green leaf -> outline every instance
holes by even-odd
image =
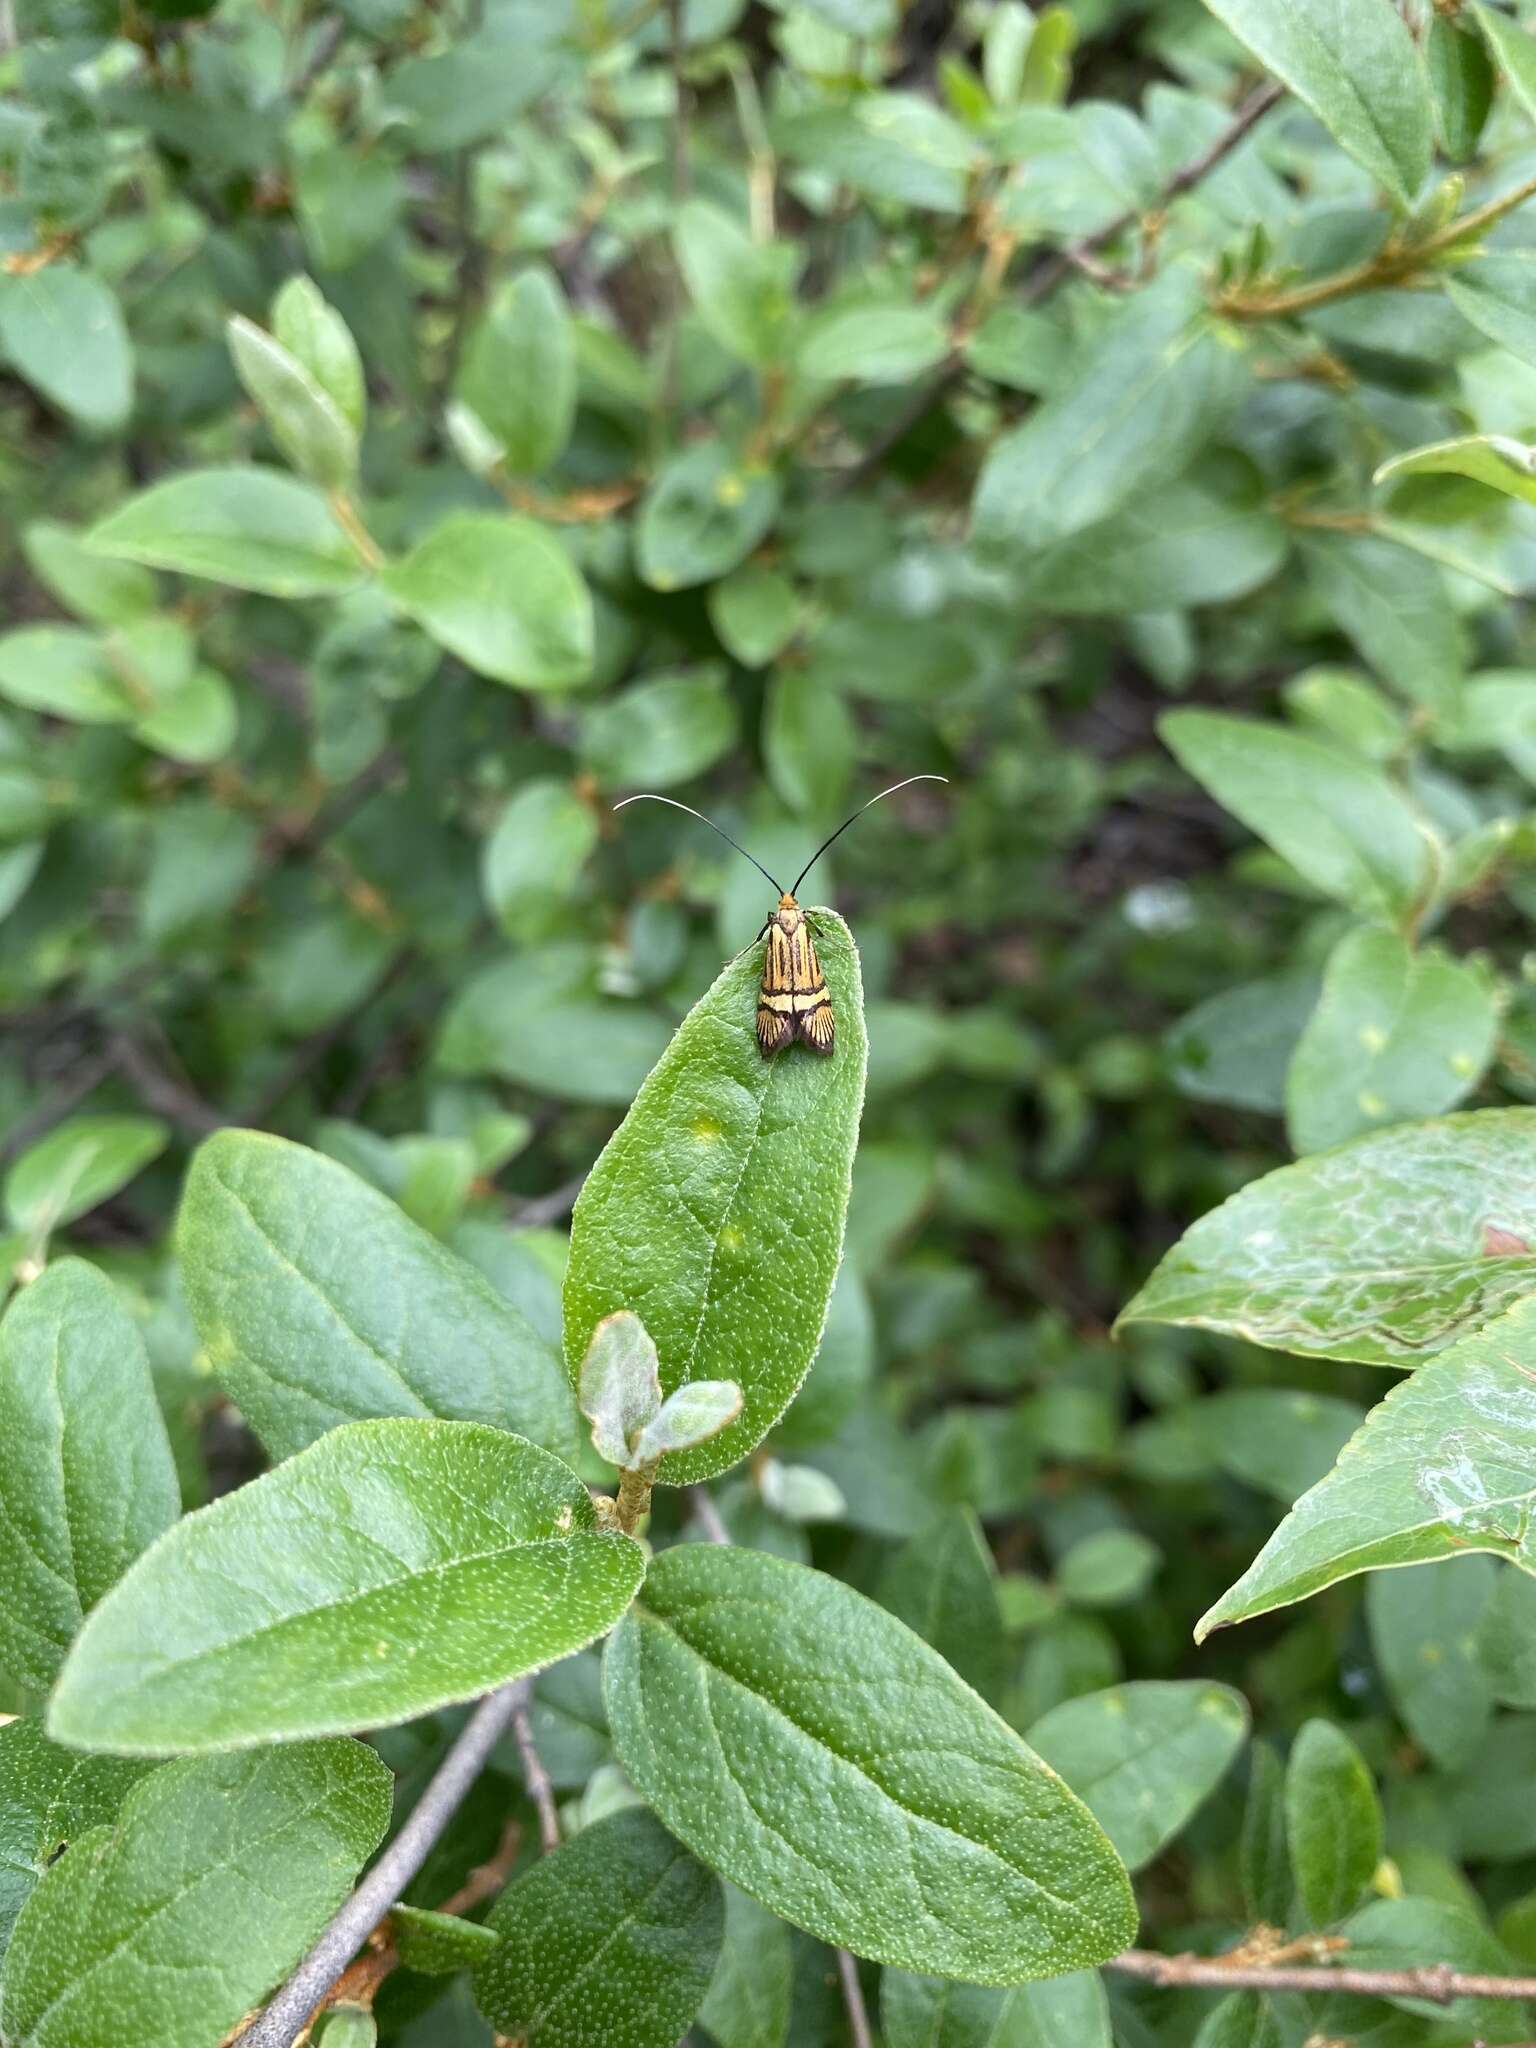
[[[359,437],[365,425],[367,398],[364,370],[354,338],[341,315],[334,310],[309,278],[298,274],[287,281],[274,298],[271,309],[272,332],[279,345],[300,363]]]
[[[4,1182],[4,1209],[9,1223],[35,1240],[43,1241],[57,1228],[82,1216],[124,1188],[165,1150],[169,1128],[157,1119],[129,1116],[93,1115],[68,1118],[21,1153],[10,1166]]]
[[[0,1993],[0,2031],[15,2048],[90,2048],[127,2038],[153,2039],[156,2048],[209,2048],[250,2011],[303,1955],[346,1894],[389,1823],[391,1777],[377,1757],[360,1742],[329,1741],[229,1758],[190,1759],[153,1771],[128,1793],[115,1825],[93,1828],[48,1870],[19,1916]]]
[[[473,1424],[393,1419],[345,1425],[272,1471],[180,1521],[89,1615],[49,1702],[49,1732],[78,1747],[147,1756],[236,1748],[403,1721],[485,1691],[567,1654],[606,1632],[630,1602],[645,1570],[640,1546],[614,1532],[598,1532],[588,1490],[559,1460],[507,1432]]]
[[[1302,1909],[1312,1926],[1329,1927],[1360,1903],[1381,1858],[1383,1843],[1381,1810],[1371,1774],[1348,1735],[1330,1722],[1312,1718],[1299,1731],[1286,1765],[1284,1796],[1289,1853]]]
[[[692,673],[658,676],[633,684],[593,709],[585,720],[582,736],[582,756],[600,781],[609,786],[640,785],[669,788],[702,773],[729,751],[737,738],[737,713],[719,666]]]
[[[1179,1833],[1225,1775],[1248,1733],[1248,1709],[1241,1695],[1226,1686],[1202,1681],[1174,1682],[1147,1681],[1119,1686],[1063,1702],[1030,1728],[1029,1743],[1085,1802],[1130,1870],[1140,1870]]]
[[[484,1963],[499,1945],[499,1937],[493,1928],[452,1914],[398,1904],[391,1910],[390,1923],[400,1958],[406,1968],[427,1975],[452,1974]]]
[[[761,1467],[759,1481],[762,1500],[777,1515],[789,1522],[804,1523],[843,1520],[849,1511],[846,1496],[833,1478],[809,1465],[791,1464],[775,1458],[767,1460]]]
[[[724,1939],[719,1961],[698,2018],[718,2048],[785,2048],[790,2024],[794,1963],[790,1932],[785,1923],[733,1885],[724,1885]]]
[[[0,1467],[0,1570],[8,1595],[0,1610],[0,1669],[37,1692],[50,1686],[83,1617],[181,1510],[175,1469],[138,1328],[106,1278],[82,1261],[68,1259],[51,1266],[17,1296],[0,1325],[0,1437],[7,1449]]]
[[[358,457],[357,432],[328,393],[303,364],[266,331],[239,315],[229,321],[226,333],[239,380],[260,411],[275,441],[295,470],[331,491],[349,487],[355,475]]]
[[[566,781],[553,777],[536,777],[521,783],[506,805],[483,850],[482,883],[485,897],[505,930],[516,933],[526,909],[575,894],[586,861],[598,842],[598,825],[592,809]]]
[[[1342,9],[1329,0],[1205,0],[1212,13],[1313,112],[1338,142],[1404,210],[1410,206],[1429,171],[1433,147],[1433,116],[1426,72],[1418,48],[1390,0],[1352,0]]]
[[[1434,97],[1437,129],[1445,155],[1454,163],[1465,164],[1474,159],[1493,99],[1495,74],[1484,40],[1449,16],[1434,13],[1429,20],[1424,50]]]
[[[1431,883],[1431,839],[1407,802],[1379,769],[1351,754],[1279,727],[1217,713],[1192,710],[1171,713],[1160,721],[1159,733],[1185,769],[1318,889],[1362,913],[1397,921],[1421,902]]]
[[[681,1024],[585,1183],[575,1207],[564,1293],[566,1359],[574,1379],[598,1321],[620,1308],[634,1309],[658,1347],[662,1388],[668,1394],[695,1379],[732,1379],[743,1389],[745,1408],[737,1422],[703,1446],[663,1458],[659,1477],[666,1485],[695,1482],[727,1469],[753,1449],[789,1404],[809,1368],[820,1339],[840,1255],[865,1078],[866,1048],[858,957],[848,928],[831,912],[817,911],[816,944],[837,1019],[837,1048],[825,1059],[796,1044],[770,1060],[759,1052],[753,1024],[762,954],[755,945],[729,964]]]
[[[859,752],[859,733],[845,699],[821,677],[798,667],[776,675],[770,686],[761,736],[765,765],[775,789],[793,810],[816,819],[825,819],[844,796]]]
[[[674,246],[688,292],[704,326],[722,346],[745,361],[764,367],[779,360],[784,352],[794,308],[793,287],[798,257],[790,244],[757,244],[734,220],[713,205],[694,198],[679,209],[674,230]]]
[[[535,476],[550,467],[565,450],[575,417],[577,370],[573,328],[564,295],[554,275],[542,265],[532,265],[501,286],[471,334],[456,392],[501,445],[505,469],[514,476]]]
[[[83,723],[123,723],[136,715],[135,699],[108,656],[105,642],[97,634],[69,626],[37,625],[0,635],[0,696],[21,707]]]
[[[1108,2002],[1098,1975],[1084,1970],[1006,1989],[960,1983],[888,1968],[881,1975],[880,2016],[884,2048],[1066,2048],[1112,2048]]]
[[[998,1592],[996,1568],[973,1510],[955,1505],[941,1519],[893,1553],[876,1585],[878,1601],[929,1643],[983,1698],[995,1701],[1002,1688],[1006,1639]]]
[[[1091,616],[1223,603],[1244,595],[1268,581],[1282,565],[1290,543],[1284,526],[1267,506],[1249,503],[1195,480],[1150,485],[1135,503],[1033,554],[1020,572],[1019,597],[1045,613]]]
[[[1491,340],[1528,363],[1536,364],[1536,250],[1500,250],[1479,256],[1446,273],[1443,286],[1462,315]],[[1526,37],[1532,44],[1533,63],[1536,67],[1536,40]]]
[[[223,675],[207,667],[197,667],[185,682],[162,694],[154,709],[134,722],[133,733],[140,742],[179,762],[201,766],[221,758],[232,748],[238,733],[238,709],[231,684]]]
[[[1477,1658],[1488,1686],[1499,1704],[1523,1708],[1536,1707],[1536,1581],[1521,1569],[1498,1569],[1491,1592],[1477,1619]]]
[[[133,497],[90,531],[89,546],[106,555],[279,597],[296,598],[339,593],[354,586],[364,574],[361,562],[318,489],[274,470],[245,465],[196,470],[167,480]]]
[[[1479,1754],[1491,1719],[1493,1693],[1483,1661],[1480,1625],[1494,1587],[1497,1569],[1484,1558],[1472,1556],[1427,1572],[1378,1571],[1366,1579],[1366,1608],[1376,1662],[1395,1708],[1410,1733],[1441,1769],[1453,1772],[1465,1768]]]
[[[1278,1114],[1283,1110],[1286,1073],[1294,1047],[1315,1007],[1320,984],[1316,973],[1309,968],[1292,974],[1249,982],[1207,998],[1181,1019],[1164,1039],[1177,1087],[1186,1097]]]
[[[1536,1298],[1527,1297],[1429,1362],[1371,1411],[1331,1472],[1299,1500],[1244,1575],[1201,1620],[1196,1636],[1297,1601],[1361,1570],[1426,1562],[1482,1550],[1536,1570],[1532,1525],[1536,1461]]]
[[[872,1959],[984,1983],[1007,1983],[1089,1966],[1117,1952],[1133,1935],[1137,1917],[1123,1870],[1085,1807],[923,1641],[885,1611],[832,1578],[757,1552],[694,1543],[654,1559],[642,1595],[608,1643],[604,1688],[615,1746],[629,1776],[672,1831],[729,1879],[796,1926]]]
[[[487,1923],[500,1938],[500,1948],[474,1973],[475,2000],[498,2031],[536,2048],[670,2048],[686,2033],[704,2000],[720,1952],[724,1909],[718,1881],[677,1844],[650,1813],[631,1807],[585,1828],[573,1841],[545,1857],[498,1898]]]
[[[21,532],[22,548],[32,572],[67,609],[94,625],[125,624],[154,610],[158,595],[154,577],[134,565],[109,561],[91,552],[76,530],[51,519],[32,520]]]
[[[826,381],[849,381],[873,386],[906,384],[920,377],[948,354],[950,342],[947,324],[939,308],[930,302],[836,305],[814,315],[802,332],[796,354],[796,366],[803,376]]]
[[[447,517],[402,561],[385,569],[381,581],[391,597],[433,638],[479,674],[531,690],[563,690],[585,681],[592,669],[595,630],[591,597],[582,576],[558,542],[532,519],[459,513]]]
[[[638,1315],[620,1310],[598,1322],[580,1366],[577,1383],[580,1409],[592,1426],[592,1441],[599,1455],[615,1467],[628,1467],[633,1461],[631,1446],[635,1437],[656,1416],[662,1401],[655,1346]]]
[[[176,1232],[185,1292],[215,1373],[275,1459],[291,1455],[340,1422],[366,1416],[415,1415],[479,1421],[511,1429],[562,1455],[574,1455],[580,1438],[573,1403],[557,1363],[525,1319],[475,1271],[353,1174],[319,1154],[269,1135],[225,1129],[206,1141],[193,1158]]]
[[[1155,1575],[1162,1556],[1155,1544],[1135,1530],[1107,1527],[1091,1533],[1072,1545],[1061,1559],[1056,1576],[1056,1588],[1063,1599],[1074,1606],[1120,1607],[1140,1598]]]
[[[1440,571],[1409,550],[1372,534],[1329,534],[1327,545],[1311,545],[1303,549],[1310,583],[1339,626],[1387,683],[1411,700],[1444,712],[1455,703],[1465,666],[1462,630]]]
[[[667,1042],[667,1028],[655,1012],[637,1001],[602,996],[596,987],[591,956],[586,948],[555,945],[491,965],[465,983],[444,1020],[436,1056],[439,1065],[451,1074],[492,1074],[559,1099],[618,1105],[628,1104]]]
[[[1225,1202],[1186,1232],[1126,1309],[1120,1321],[1173,1322],[1223,1330],[1273,1348],[1410,1368],[1493,1316],[1536,1285],[1536,1208],[1526,1168],[1536,1128],[1536,1109],[1475,1111],[1387,1129],[1265,1176]]]
[[[1329,1470],[1341,1449],[1364,1418],[1364,1410],[1355,1403],[1335,1397],[1263,1387],[1229,1389],[1200,1401],[1189,1415],[1190,1423],[1218,1466],[1230,1476],[1271,1495],[1287,1507]]]
[[[1284,1791],[1285,1769],[1275,1749],[1268,1742],[1254,1741],[1250,1751],[1249,1783],[1240,1840],[1243,1895],[1250,1921],[1282,1926],[1289,1917],[1293,1887],[1287,1836]]]
[[[1076,376],[994,444],[981,473],[973,508],[977,542],[997,547],[1043,548],[1110,516],[1147,485],[1161,483],[1185,469],[1236,394],[1232,373],[1239,360],[1228,344],[1216,336],[1206,315],[1203,282],[1192,266],[1178,264],[1124,303],[1105,323],[1087,350]]]
[[[779,486],[772,472],[740,460],[726,442],[715,440],[699,444],[672,458],[660,472],[642,504],[635,530],[636,563],[642,580],[656,591],[671,591],[713,580],[736,568],[769,533],[778,514]]]
[[[152,1766],[131,1760],[83,1756],[50,1743],[37,1720],[17,1719],[0,1728],[0,1962],[4,1957],[18,1913],[57,1856],[87,1831],[114,1820],[127,1793]]]
[[[779,654],[801,624],[801,604],[793,583],[781,572],[760,564],[747,564],[711,587],[707,600],[711,621],[723,645],[736,660],[748,667],[762,667]]]
[[[1461,963],[1436,944],[1415,948],[1396,933],[1367,927],[1346,934],[1330,954],[1318,1006],[1296,1046],[1287,1077],[1287,1126],[1297,1153],[1316,1151],[1384,1125],[1449,1110],[1478,1084],[1493,1053],[1500,1015],[1499,988],[1488,971],[1476,962]]]
[[[1482,0],[1474,0],[1475,15],[1492,52],[1522,110],[1529,119],[1536,119],[1536,39],[1511,17]]]
[[[104,281],[70,263],[52,263],[26,277],[0,276],[0,357],[42,396],[90,434],[114,434],[126,424],[133,403],[133,355],[126,325],[116,296]]]
[[[1479,434],[1428,444],[1391,459],[1376,470],[1373,481],[1379,485],[1405,477],[1443,473],[1467,477],[1500,493],[1529,503],[1536,502],[1536,447],[1503,434]]]

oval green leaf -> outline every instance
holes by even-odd
[[[936,1977],[888,1969],[881,1978],[880,2015],[885,2048],[1069,2048],[1113,2048],[1107,1997],[1098,1974],[1084,1971],[1006,1989],[957,1983]]]
[[[1247,1737],[1249,1716],[1243,1696],[1227,1686],[1199,1681],[1177,1682],[1144,1681],[1121,1685],[1062,1702],[1029,1729],[1030,1743],[1088,1805],[1130,1870],[1139,1870],[1176,1836],[1215,1789]]]
[[[645,1570],[639,1546],[615,1532],[598,1532],[588,1490],[559,1460],[507,1432],[472,1424],[390,1419],[344,1426],[275,1470],[187,1517],[169,1531],[91,1614],[71,1652],[49,1705],[49,1732],[74,1746],[123,1754],[159,1755],[243,1747],[402,1721],[489,1689],[578,1649],[607,1631],[629,1603]]]
[[[156,2048],[209,2048],[249,2012],[312,1944],[384,1833],[390,1817],[392,1779],[376,1755],[360,1742],[327,1741],[240,1757],[189,1759],[153,1771],[128,1794],[115,1825],[92,1828],[51,1866],[19,1916],[0,1993],[0,2033],[12,2048],[96,2048],[96,2044],[152,2040]]]
[[[193,471],[165,481],[134,497],[91,530],[88,544],[100,553],[273,596],[295,598],[332,594],[351,588],[363,575],[362,564],[318,489],[277,471],[247,465]]]
[[[476,2003],[500,2033],[535,2048],[671,2048],[687,2031],[707,1994],[721,1947],[724,1908],[718,1881],[679,1846],[651,1814],[633,1806],[583,1829],[573,1841],[543,1859],[500,1896],[487,1923],[499,1940],[495,1954],[474,1972]]]
[[[1119,1319],[1215,1328],[1271,1348],[1405,1368],[1444,1348],[1536,1287],[1536,1201],[1529,1172],[1536,1108],[1477,1111],[1387,1128],[1266,1175],[1199,1220],[1165,1257]]]
[[[7,1592],[0,1606],[0,1667],[25,1686],[41,1692],[51,1684],[85,1615],[181,1510],[174,1463],[137,1326],[105,1277],[83,1261],[68,1259],[51,1266],[16,1298],[0,1326],[0,1578]]]
[[[177,1227],[177,1245],[187,1297],[215,1373],[275,1459],[291,1455],[340,1422],[372,1416],[401,1415],[480,1421],[511,1429],[564,1456],[575,1456],[581,1439],[574,1401],[555,1357],[522,1315],[477,1272],[346,1168],[304,1147],[258,1132],[224,1130],[206,1141],[192,1161]]]
[[[847,1586],[798,1564],[725,1546],[682,1545],[653,1560],[643,1594],[609,1641],[604,1691],[616,1749],[631,1778],[668,1827],[700,1857],[792,1924],[874,1960],[981,1983],[1011,1983],[1091,1966],[1116,1953],[1134,1936],[1137,1916],[1124,1870],[1094,1819],[1051,1769],[910,1629]]]
[[[0,1962],[21,1909],[58,1854],[90,1829],[114,1821],[127,1793],[153,1765],[130,1759],[85,1756],[50,1742],[38,1721],[25,1717],[0,1728]]]
[[[766,1061],[758,1050],[753,1021],[763,953],[755,945],[729,964],[679,1028],[595,1166],[576,1204],[564,1291],[566,1359],[574,1383],[598,1321],[626,1307],[639,1315],[657,1348],[664,1394],[695,1380],[734,1380],[744,1392],[741,1417],[707,1443],[663,1457],[658,1478],[669,1485],[695,1482],[729,1468],[752,1450],[790,1403],[817,1350],[840,1257],[868,1054],[857,953],[846,925],[831,912],[817,911],[816,943],[836,1014],[836,1050],[824,1059],[797,1045]]]
[[[386,569],[381,580],[391,596],[431,637],[484,677],[533,690],[562,690],[586,680],[592,667],[595,629],[591,596],[579,571],[559,543],[531,519],[462,513],[446,518],[401,562]]]

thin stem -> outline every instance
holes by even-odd
[[[525,1788],[536,1809],[538,1818],[541,1852],[547,1853],[561,1847],[561,1831],[554,1787],[537,1748],[527,1703],[524,1699],[514,1706],[510,1725],[522,1766]]]
[[[655,1463],[645,1468],[626,1468],[621,1470],[616,1505],[618,1523],[623,1532],[630,1535],[649,1509]]]
[[[1442,1963],[1395,1970],[1356,1968],[1345,1965],[1272,1965],[1230,1962],[1220,1956],[1170,1955],[1129,1949],[1104,1967],[1164,1987],[1192,1987],[1321,1993],[1333,1992],[1382,1997],[1416,1997],[1442,2006],[1466,1996],[1519,2000],[1536,1997],[1536,1978],[1459,1972]]]
[[[696,1485],[688,1488],[688,1501],[694,1517],[710,1542],[729,1546],[732,1540],[715,1501],[703,1485]]]
[[[1235,319],[1264,319],[1290,317],[1365,291],[1413,282],[1434,259],[1474,238],[1536,194],[1535,176],[1456,219],[1420,242],[1399,246],[1390,243],[1373,258],[1323,278],[1283,290],[1226,293],[1217,300],[1217,310]]]
[[[531,1680],[520,1679],[498,1689],[478,1704],[403,1826],[332,1920],[319,1941],[261,2013],[238,2038],[238,2048],[291,2048],[318,2004],[424,1862],[471,1787],[515,1714],[530,1696]]]
[[[383,552],[368,531],[350,495],[341,489],[329,493],[328,502],[333,515],[361,560],[371,570],[376,570],[383,566],[385,559]]]
[[[839,1947],[834,1952],[841,1991],[846,2011],[851,2048],[873,2048],[873,2040],[856,1959],[847,1949]]]

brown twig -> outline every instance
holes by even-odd
[[[1171,1955],[1132,1949],[1114,1958],[1104,1967],[1164,1987],[1193,1987],[1317,1993],[1335,1992],[1378,1997],[1413,1997],[1444,2006],[1466,1996],[1518,2000],[1536,1998],[1536,1977],[1459,1972],[1444,1962],[1395,1970],[1355,1967],[1347,1964],[1271,1965],[1187,1954]]]
[[[422,1864],[472,1786],[519,1706],[525,1704],[532,1685],[524,1678],[498,1689],[479,1702],[403,1826],[332,1920],[320,1940],[262,2012],[238,2037],[239,2048],[292,2048],[314,2012]]]
[[[873,2048],[873,2040],[856,1959],[847,1949],[839,1947],[834,1952],[840,1987],[848,2021],[848,2029],[851,2048]]]
[[[1271,80],[1244,100],[1225,130],[1204,151],[1171,175],[1159,192],[1149,213],[1129,209],[1090,234],[1078,238],[1034,269],[1023,288],[1022,301],[1028,307],[1042,303],[1076,270],[1083,269],[1103,278],[1096,254],[1144,218],[1155,217],[1214,170],[1239,144],[1282,95],[1282,88]],[[964,369],[963,355],[956,349],[914,392],[851,466],[837,472],[828,488],[835,497],[859,485],[959,379]]]
[[[522,1767],[525,1789],[537,1812],[541,1852],[548,1853],[561,1847],[561,1833],[555,1789],[537,1749],[526,1698],[513,1708],[510,1724]]]

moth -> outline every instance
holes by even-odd
[[[853,814],[813,853],[790,890],[785,890],[753,856],[710,818],[683,803],[656,793],[644,792],[622,800],[614,809],[642,800],[661,802],[701,820],[753,864],[780,896],[753,943],[767,937],[755,1022],[757,1042],[765,1060],[798,1040],[818,1055],[831,1055],[835,1044],[835,1015],[816,950],[812,922],[797,900],[796,893],[819,858],[871,805],[919,780],[948,781],[948,777],[922,773],[885,788]]]

